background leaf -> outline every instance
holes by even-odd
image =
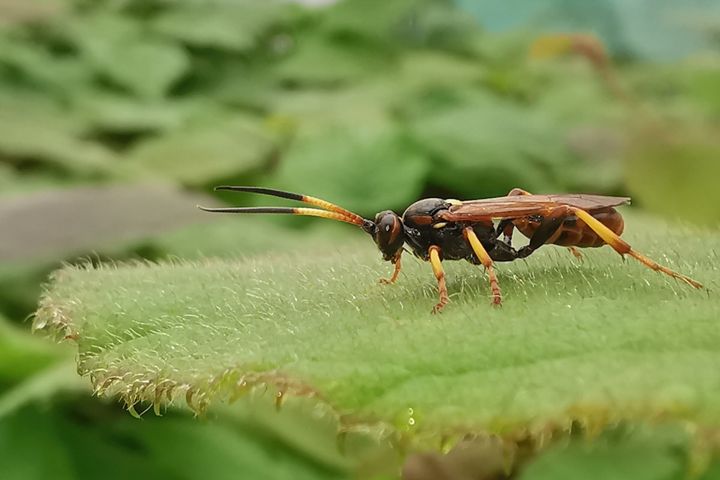
[[[650,209],[683,219],[714,225],[720,224],[720,194],[715,187],[714,179],[720,172],[720,165],[717,161],[720,150],[717,134],[720,130],[711,129],[690,140],[696,134],[680,133],[686,127],[669,125],[661,128],[674,128],[673,133],[659,136],[657,131],[638,132],[626,165],[627,180],[629,187]],[[647,137],[659,139],[654,142],[644,142]]]
[[[286,20],[289,12],[285,6],[274,0],[270,0],[260,3],[243,0],[226,4],[221,10],[215,5],[198,2],[185,2],[176,8],[170,9],[158,16],[152,23],[153,29],[162,34],[192,46],[234,51],[248,50],[256,47],[259,39],[269,28]]]
[[[552,172],[561,170],[562,166],[570,163],[568,152],[562,150],[562,142],[557,140],[558,132],[542,118],[515,106],[488,98],[481,101],[449,109],[415,122],[413,132],[417,142],[427,149],[435,161],[432,179],[435,184],[462,194],[463,198],[504,195],[515,185],[526,185],[530,191],[547,191],[549,185],[556,181],[552,176]],[[554,136],[556,141],[548,142]]]
[[[61,114],[61,110],[51,103],[27,101],[27,97],[19,96],[12,99],[0,99],[0,128],[4,132],[0,137],[0,162],[6,163],[19,167],[40,164],[57,176],[64,174],[70,178],[98,179],[127,176],[127,172],[113,164],[115,156],[108,148],[83,139],[81,134],[84,124],[80,118]]]
[[[61,356],[61,350],[52,345],[32,337],[29,333],[19,329],[0,316],[0,383],[9,384],[32,374],[45,367]]]
[[[45,411],[32,407],[27,407],[14,416],[0,419],[0,455],[3,477],[12,480],[43,478],[49,476],[65,479],[98,478],[121,479],[149,474],[158,479],[191,479],[210,474],[214,478],[237,478],[238,473],[252,478],[285,479],[296,478],[328,479],[347,478],[343,470],[312,462],[244,425],[228,422],[208,423],[188,422],[185,416],[175,415],[139,422],[126,415],[110,415],[102,408],[85,404],[86,409],[67,407],[66,413]],[[87,424],[98,416],[104,416],[105,429],[93,429]],[[33,461],[33,456],[39,451],[43,452],[43,462]],[[116,467],[108,470],[108,464]]]
[[[130,161],[154,173],[159,178],[171,178],[187,185],[207,185],[224,178],[235,177],[258,170],[270,160],[271,156],[278,145],[272,131],[250,118],[242,116],[224,117],[208,122],[200,122],[175,131],[167,135],[146,141],[133,150]]]
[[[331,86],[337,84],[355,82],[359,79],[392,66],[392,58],[391,54],[366,41],[354,38],[335,38],[316,35],[308,35],[300,41],[294,54],[278,65],[276,72],[277,78],[283,82],[291,84]]]
[[[299,139],[278,172],[279,183],[294,191],[305,191],[308,185],[312,185],[315,178],[324,178],[323,184],[316,187],[314,195],[330,199],[342,198],[345,208],[369,215],[390,208],[403,208],[404,198],[412,198],[420,193],[424,179],[428,172],[427,161],[400,132],[377,133],[369,131],[336,130],[323,136]]]
[[[118,15],[97,14],[87,18],[77,17],[67,24],[69,33],[86,59],[96,68],[97,72],[119,85],[140,96],[151,98],[163,97],[168,90],[187,70],[189,63],[184,51],[176,44],[144,34],[142,27],[128,18]]]
[[[589,480],[604,479],[670,480],[682,478],[685,471],[686,453],[683,451],[687,443],[686,436],[681,430],[675,431],[649,428],[626,431],[621,428],[616,431],[605,433],[602,437],[591,443],[586,441],[576,440],[564,448],[552,449],[525,469],[520,478],[524,480],[534,480],[549,479],[556,480],[573,479],[581,477]]]

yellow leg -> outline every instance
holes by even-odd
[[[433,271],[438,283],[439,301],[432,309],[432,313],[439,313],[445,306],[449,300],[446,284],[445,275],[440,258],[440,249],[436,246],[431,246],[429,249],[429,253],[430,261]]]
[[[464,229],[464,236],[483,265],[486,269],[488,273],[493,298],[492,303],[495,306],[500,306],[502,302],[502,296],[498,281],[493,266],[493,261],[470,226]]]
[[[513,188],[508,194],[507,196],[516,196],[531,195],[531,193],[519,188]],[[581,252],[576,248],[571,246],[572,247],[567,247],[571,254],[578,260],[582,260],[583,256]]]
[[[621,255],[628,254],[639,261],[646,266],[652,269],[666,274],[672,277],[680,280],[696,288],[703,288],[703,285],[696,281],[659,264],[638,252],[634,251],[631,246],[611,230],[587,212],[581,209],[569,207],[569,210],[574,214],[596,233],[601,237],[603,241],[609,245]]]
[[[393,284],[397,279],[399,275],[401,268],[401,260],[402,250],[392,261],[394,266],[394,270],[390,278],[390,279],[381,278],[379,281],[382,284]]]

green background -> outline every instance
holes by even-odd
[[[718,1],[516,2],[511,10],[499,2],[396,0],[348,0],[322,9],[272,1],[54,0],[1,0],[0,7],[0,473],[3,478],[94,478],[98,476],[176,478],[340,478],[395,474],[404,457],[364,438],[352,439],[344,456],[335,445],[335,426],[314,418],[303,405],[277,413],[263,405],[218,411],[201,421],[181,409],[136,421],[113,399],[97,399],[75,370],[72,344],[57,345],[29,334],[29,321],[49,273],[64,264],[207,257],[278,258],[311,250],[333,252],[352,241],[369,252],[364,261],[383,270],[370,242],[361,243],[350,227],[316,219],[215,218],[195,211],[195,203],[259,205],[267,199],[241,195],[214,195],[211,186],[223,183],[268,185],[326,198],[367,217],[387,208],[400,212],[416,199],[433,195],[463,199],[502,195],[515,186],[536,192],[580,192],[632,195],[634,210],[665,217],[668,223],[652,224],[653,238],[661,244],[664,232],[694,224],[703,231],[696,262],[717,261],[717,227],[720,220],[720,26]],[[597,473],[597,478],[681,478],[687,474],[717,478],[710,447],[690,449],[684,431],[645,431],[646,426],[622,426],[605,433],[590,447],[565,438],[528,468],[527,478],[578,478],[576,471]],[[447,457],[415,456],[406,462],[406,478],[427,478],[443,459],[465,464],[460,450]],[[498,456],[483,442],[468,447],[473,459]],[[678,240],[667,255],[682,257],[685,246]],[[629,465],[627,473],[602,473],[613,465]],[[707,266],[704,282],[718,272]],[[367,465],[386,465],[374,473]]]

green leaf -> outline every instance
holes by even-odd
[[[418,119],[411,127],[416,140],[435,160],[432,182],[467,198],[503,195],[515,186],[520,185],[531,191],[547,191],[549,186],[553,184],[552,171],[561,171],[560,166],[568,164],[568,152],[562,148],[561,131],[545,121],[546,119],[516,105],[489,97],[473,95],[475,99],[450,109]]]
[[[152,23],[153,29],[162,34],[196,47],[207,47],[233,51],[241,51],[254,48],[260,36],[273,26],[286,21],[290,14],[287,4],[274,0],[267,0],[261,3],[244,1],[220,5],[200,3],[182,4],[163,13]]]
[[[29,334],[12,325],[0,315],[0,383],[9,383],[21,380],[40,370],[62,356],[62,349],[33,337]]]
[[[98,92],[87,92],[81,98],[77,98],[75,102],[76,107],[80,110],[87,124],[87,130],[91,132],[127,134],[132,134],[150,132],[163,132],[179,128],[185,124],[196,108],[193,104],[188,102],[144,101],[130,97]]]
[[[290,190],[306,192],[311,186],[313,195],[335,202],[351,210],[370,215],[391,208],[405,208],[409,199],[416,198],[420,194],[428,171],[428,161],[398,132],[365,130],[360,127],[354,130],[337,129],[318,136],[302,137],[296,141],[277,172],[277,182]]]
[[[107,479],[148,478],[163,480],[192,480],[200,478],[225,479],[243,477],[276,480],[348,478],[345,469],[326,465],[283,444],[250,422],[241,426],[222,416],[214,422],[198,420],[171,412],[163,419],[146,418],[142,421],[117,414],[117,410],[76,397],[71,405],[56,404],[54,408],[24,408],[7,417],[0,418],[0,455],[3,477],[9,479],[38,480],[47,478],[72,479],[101,478]],[[43,460],[36,462],[29,460],[38,452],[42,452]]]
[[[0,392],[0,420],[11,416],[16,412],[31,403],[48,403],[61,394],[75,394],[88,392],[89,386],[87,381],[78,377],[74,365],[74,361],[70,355],[65,355],[65,360],[56,362],[34,373],[10,388]],[[66,349],[64,353],[71,353]]]
[[[317,34],[310,34],[301,38],[296,49],[289,58],[279,63],[275,70],[277,78],[286,83],[304,85],[318,85],[325,86],[343,83],[357,83],[364,78],[395,67],[393,54],[371,43],[358,39],[337,39]]]
[[[198,121],[183,128],[145,141],[132,150],[129,156],[129,161],[165,179],[170,178],[188,185],[200,186],[210,184],[219,179],[234,177],[258,170],[266,164],[279,145],[274,132],[251,117],[236,115],[231,117],[217,114],[212,121]]]
[[[328,30],[339,32],[350,32],[377,39],[389,39],[397,28],[405,21],[410,21],[417,6],[422,3],[415,0],[399,0],[391,2],[380,0],[351,0],[338,2],[328,9],[323,18],[323,27]]]
[[[0,164],[0,197],[5,197],[16,194],[53,188],[58,186],[58,179],[53,177],[49,172],[39,172],[31,174],[20,171],[7,164]]]
[[[393,129],[390,107],[396,98],[402,94],[392,82],[368,82],[360,86],[330,90],[303,90],[285,93],[281,92],[274,94],[271,104],[273,108],[272,120],[286,123],[295,127],[301,137],[315,137],[325,135],[337,129],[345,129],[353,131],[364,131],[375,134],[385,129],[389,131]]]
[[[698,125],[697,120],[681,125],[668,125],[659,135],[657,129],[634,134],[632,146],[627,150],[625,174],[629,190],[649,209],[674,218],[693,221],[702,225],[720,225],[720,192],[716,186],[716,180],[720,172],[720,164],[716,161],[720,155],[720,129],[712,126]]]
[[[572,125],[581,122],[605,122],[608,126],[621,124],[632,117],[626,106],[608,86],[600,73],[592,67],[586,59],[561,59],[555,60],[537,61],[523,68],[516,69],[513,73],[528,92],[534,103],[534,107],[545,115],[549,116],[548,120]]]
[[[36,306],[38,297],[43,293],[41,285],[50,272],[60,267],[61,262],[55,260],[51,262],[47,261],[38,262],[37,264],[28,262],[15,262],[3,261],[0,265],[0,310],[9,318],[21,319],[32,313]]]
[[[205,477],[217,479],[237,479],[239,471],[248,478],[292,479],[345,478],[341,473],[327,470],[284,448],[271,448],[259,438],[253,438],[253,432],[234,431],[221,423],[215,424],[201,425],[169,419],[162,422],[154,422],[142,429],[138,439],[159,466],[176,478],[184,478],[191,479]],[[175,438],[173,449],[168,448],[168,438]],[[178,462],[178,458],[182,458],[183,462]]]
[[[397,90],[414,89],[422,89],[440,86],[458,88],[462,85],[478,84],[486,70],[484,66],[476,61],[471,61],[438,52],[424,51],[412,51],[405,54],[402,59],[401,74],[398,84],[403,85]]]
[[[439,317],[429,314],[437,296],[430,266],[408,258],[398,285],[379,286],[378,277],[387,275],[390,266],[381,264],[371,242],[358,232],[358,240],[320,251],[236,261],[117,266],[97,268],[67,268],[57,273],[41,304],[34,326],[77,332],[80,374],[88,375],[101,393],[121,395],[131,406],[139,401],[186,400],[195,409],[248,392],[267,402],[276,401],[275,391],[314,398],[331,407],[345,425],[379,425],[428,436],[436,442],[443,433],[472,431],[540,433],[550,426],[565,428],[574,420],[595,427],[622,420],[674,418],[701,425],[714,425],[720,420],[720,390],[716,381],[719,303],[716,294],[693,290],[635,262],[622,263],[611,249],[586,252],[586,262],[577,265],[565,250],[548,247],[523,263],[497,266],[506,301],[502,310],[490,308],[488,281],[477,266],[446,262],[452,302]],[[720,286],[713,252],[720,247],[718,233],[686,229],[632,216],[628,220],[628,241],[641,251],[705,283],[712,293]]]
[[[214,86],[208,94],[223,104],[241,108],[251,111],[268,111],[278,96],[281,96],[284,92],[281,88],[270,66],[259,67],[255,66],[240,66],[234,65],[223,75],[212,74],[211,79]]]
[[[0,129],[3,133],[0,137],[0,153],[8,163],[19,165],[40,163],[41,167],[52,173],[61,172],[74,178],[94,179],[119,177],[125,175],[124,168],[115,163],[116,156],[108,149],[98,144],[82,138],[81,133],[85,123],[77,116],[64,111],[48,102],[32,97],[19,96],[15,98],[0,98]]]
[[[720,479],[720,460],[715,459],[708,468],[699,478],[699,480],[716,480]]]
[[[657,109],[679,121],[697,122],[700,115],[709,119],[717,118],[720,113],[720,93],[714,87],[720,79],[720,60],[717,55],[709,55],[695,61],[689,60],[681,66],[674,64],[650,65],[643,65],[628,71],[624,79],[634,92],[642,92],[644,97]]]
[[[479,25],[471,15],[456,7],[453,2],[435,1],[428,2],[416,2],[418,5],[412,15],[396,26],[397,36],[402,42],[410,46],[421,46],[427,48],[439,49],[472,55],[475,49],[474,45],[480,34]]]
[[[61,98],[78,95],[87,88],[91,80],[91,71],[83,62],[76,58],[60,58],[51,54],[35,43],[14,39],[8,35],[2,35],[0,39],[0,66],[4,66],[7,70],[17,73],[23,83],[29,86],[40,89],[46,93],[51,93]]]
[[[714,63],[707,66],[701,66],[690,70],[687,81],[688,85],[688,92],[690,97],[697,102],[697,106],[707,111],[708,114],[717,118],[720,114],[720,93],[715,87],[720,81],[720,61],[716,58]]]
[[[5,418],[0,418],[0,449],[3,468],[3,477],[13,479],[38,479],[51,477],[61,480],[72,480],[76,478],[71,462],[67,455],[65,446],[57,441],[58,427],[46,418],[30,414]],[[42,452],[43,461],[31,461],[32,452]]]
[[[581,478],[589,480],[613,479],[618,480],[671,480],[685,478],[687,452],[683,452],[687,444],[687,435],[680,431],[668,431],[664,432],[657,428],[640,428],[636,431],[622,432],[611,431],[592,442],[576,440],[565,446],[555,446],[540,456],[527,467],[520,476],[520,480],[568,480]]]
[[[391,49],[401,46],[423,47],[452,50],[467,53],[479,30],[477,23],[473,17],[455,6],[453,2],[428,0],[398,0],[390,2],[379,0],[347,0],[338,2],[324,12],[322,18],[321,29],[336,35],[362,37],[378,43],[384,43],[386,48]]]
[[[185,72],[189,66],[188,58],[181,46],[169,41],[147,34],[139,23],[118,14],[97,14],[90,16],[73,18],[63,27],[82,53],[83,57],[94,66],[97,71],[117,84],[142,97],[155,98],[164,96],[168,90]]]

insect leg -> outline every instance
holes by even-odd
[[[379,281],[382,284],[393,284],[397,279],[401,269],[401,263],[402,249],[391,262],[394,266],[394,270],[390,279],[381,278]]]
[[[512,244],[512,237],[515,227],[513,223],[513,219],[502,219],[498,224],[496,231],[496,238],[499,238],[502,233],[503,237],[503,242],[511,246]]]
[[[503,239],[504,242],[512,247],[512,238],[515,227],[513,223],[513,219],[502,219],[498,225],[496,231],[496,239],[502,234],[504,238]],[[518,188],[513,188],[506,196],[514,196],[531,195],[530,193],[522,189]]]
[[[433,271],[438,283],[439,301],[432,309],[432,313],[439,313],[445,306],[449,300],[444,271],[442,265],[440,257],[440,248],[434,245],[429,248],[429,255],[430,261]]]
[[[638,252],[632,249],[632,247],[606,226],[587,212],[581,209],[573,207],[568,207],[575,215],[589,227],[606,243],[622,256],[627,254],[639,261],[646,266],[650,268],[680,280],[696,288],[703,288],[702,284],[688,277],[659,264]]]
[[[501,262],[512,261],[520,257],[519,256],[518,252],[513,248],[507,244],[502,241],[496,241],[493,248],[487,252],[494,263],[495,262]]]
[[[531,195],[531,193],[519,188],[513,188],[506,196],[516,196]],[[582,254],[577,248],[570,246],[572,247],[567,247],[570,252],[576,259],[580,260],[584,259]]]
[[[542,222],[533,234],[528,245],[519,249],[518,254],[518,258],[524,258],[528,256],[536,250],[548,242],[559,230],[569,213],[566,207],[559,207],[551,210],[545,215]]]
[[[502,302],[502,297],[499,285],[493,266],[493,262],[487,251],[484,248],[471,227],[467,227],[463,231],[464,236],[483,265],[486,269],[488,273],[492,293],[493,297],[492,304],[496,306],[500,306]]]

